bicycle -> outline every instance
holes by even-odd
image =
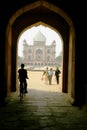
[[[20,84],[20,93],[19,98],[20,96],[20,102],[22,100],[25,95],[25,84],[26,83],[22,82]]]

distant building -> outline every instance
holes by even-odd
[[[56,44],[55,39],[50,45],[46,45],[46,38],[40,31],[34,36],[33,41],[33,45],[28,45],[25,39],[23,42],[23,61],[26,65],[33,66],[52,66],[56,65],[57,66],[58,64],[55,59],[55,54],[56,54],[55,50],[56,48]]]
[[[23,58],[19,56],[18,57],[18,66],[20,66],[23,61]]]

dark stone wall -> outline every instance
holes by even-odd
[[[76,43],[75,48],[76,53],[75,76],[75,97],[76,103],[74,104],[83,104],[84,102],[84,92],[85,90],[84,85],[87,84],[87,80],[86,76],[87,72],[86,54],[87,50],[86,43],[86,32],[85,34],[86,23],[85,18],[86,20],[86,14],[85,3],[82,2],[84,1],[74,0],[66,0],[68,1],[62,0],[45,0],[57,6],[66,12],[69,16],[73,22],[75,27],[76,37]],[[0,103],[1,105],[3,101],[4,103],[4,98],[6,95],[6,88],[5,79],[6,75],[5,68],[5,58],[6,60],[5,51],[5,42],[6,28],[9,20],[15,11],[23,6],[32,2],[38,1],[36,0],[21,0],[21,3],[20,0],[11,0],[13,1],[7,0],[1,0],[0,3],[0,54],[1,58],[0,67]],[[32,22],[30,18],[29,20],[29,24],[31,24],[35,22],[36,20],[37,22],[40,16],[40,18],[42,17],[41,14],[39,14],[37,19],[36,16],[33,15],[30,17],[34,16],[32,19],[33,20]],[[16,35],[18,35],[21,30],[20,29],[20,28],[22,29],[25,25],[22,24],[18,24],[20,25],[19,27]],[[43,13],[44,19],[42,18],[42,19],[44,23],[46,18],[46,22],[48,21],[47,25],[48,23],[49,25],[49,21],[48,17],[45,17],[45,13],[44,15]],[[58,28],[61,33],[63,32],[64,28]],[[53,26],[52,21],[53,20],[51,20],[50,25]],[[13,53],[12,55],[14,55],[15,51],[13,48]],[[13,47],[15,46],[15,43],[13,43]],[[16,63],[14,62],[17,62],[13,60],[12,62]],[[56,24],[56,20],[55,23],[54,28]],[[56,17],[56,13],[55,16],[53,17]],[[67,80],[66,78],[65,82]],[[50,18],[51,19],[51,15]],[[21,16],[20,18],[22,18]],[[66,24],[65,22],[64,24]],[[27,25],[26,23],[26,27]],[[21,28],[20,26],[22,26]],[[27,14],[26,15],[27,17]],[[15,60],[15,57],[14,58]],[[14,70],[15,72],[15,69]]]

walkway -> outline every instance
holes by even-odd
[[[87,130],[87,113],[86,109],[81,109],[81,110],[76,107],[72,106],[67,100],[67,95],[61,92],[61,85],[56,85],[55,81],[54,80],[52,85],[46,84],[41,79],[41,73],[38,72],[38,74],[36,73],[29,73],[29,76],[30,78],[28,82],[29,86],[28,87],[28,93],[21,102],[19,101],[18,92],[12,93],[7,99],[8,103],[5,107],[1,107],[0,110],[0,130]]]

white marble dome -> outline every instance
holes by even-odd
[[[46,42],[46,38],[42,32],[40,31],[34,36],[33,41],[37,41]]]

